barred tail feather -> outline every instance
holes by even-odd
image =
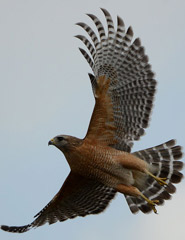
[[[165,200],[169,200],[171,198],[171,194],[175,193],[176,189],[175,184],[179,183],[182,179],[183,175],[180,171],[182,170],[183,166],[183,162],[177,160],[182,158],[183,155],[181,150],[181,146],[175,146],[176,144],[175,140],[171,140],[167,142],[157,146],[136,152],[132,153],[136,156],[144,160],[154,167],[155,171],[152,173],[156,176],[162,178],[167,178],[166,183],[168,184],[165,186],[161,186],[151,177],[149,175],[146,181],[146,185],[145,185],[142,190],[142,186],[140,190],[145,196],[151,200],[159,200],[159,205],[163,204]],[[137,213],[140,209],[143,213],[147,213],[152,210],[145,201],[145,200],[141,198],[137,198],[129,196],[125,196],[128,204],[132,213]]]

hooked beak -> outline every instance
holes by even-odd
[[[48,147],[50,145],[54,145],[54,139],[51,139],[48,143]]]

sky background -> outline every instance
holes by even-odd
[[[144,137],[134,145],[133,151],[157,145],[172,138],[178,139],[178,144],[185,146],[185,64],[184,60],[185,52],[185,0],[157,0],[153,1],[145,0],[104,0],[98,1],[76,0],[0,0],[0,161],[0,224],[15,225],[24,225],[33,221],[32,217],[48,203],[59,189],[69,172],[69,168],[63,155],[55,147],[47,147],[48,140],[61,133],[72,135],[83,138],[86,132],[93,107],[94,101],[87,73],[92,71],[77,48],[84,45],[72,36],[84,33],[75,23],[83,21],[95,27],[85,13],[92,13],[98,16],[105,25],[104,16],[99,8],[104,6],[110,13],[115,21],[117,14],[122,17],[127,27],[132,24],[134,32],[134,37],[140,37],[148,55],[158,82],[158,89],[151,121]],[[136,215],[131,214],[123,196],[119,194],[103,214],[78,218],[61,223],[57,223],[50,226],[46,225],[21,235],[8,233],[0,231],[0,239],[7,240],[59,239],[82,240],[143,239],[141,240],[183,239],[185,235],[184,225],[185,221],[185,182],[183,181],[179,186],[171,201],[167,201],[165,205],[157,208],[159,213],[146,215],[140,213]]]

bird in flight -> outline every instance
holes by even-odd
[[[93,21],[97,28],[98,36],[87,24],[80,22],[76,24],[83,28],[89,36],[89,39],[82,35],[75,36],[84,43],[88,50],[88,52],[80,48],[81,52],[91,67],[93,74],[89,74],[95,101],[95,105],[86,136],[82,139],[66,135],[59,135],[51,139],[48,144],[53,145],[62,151],[70,167],[70,172],[59,192],[54,197],[39,213],[35,215],[35,219],[32,223],[22,226],[12,226],[0,225],[3,231],[22,233],[47,223],[52,224],[58,221],[63,221],[79,216],[83,217],[90,214],[97,214],[103,211],[118,192],[124,194],[129,207],[132,213],[136,213],[140,211],[144,213],[152,212],[157,213],[156,206],[164,203],[164,201],[170,199],[176,188],[174,185],[180,182],[183,176],[181,172],[183,165],[182,161],[177,161],[182,158],[182,154],[181,147],[176,145],[175,140],[171,140],[157,146],[135,152],[131,152],[131,150],[134,140],[139,140],[148,124],[152,109],[154,96],[156,89],[156,81],[143,47],[139,38],[132,41],[133,35],[133,31],[131,27],[126,30],[123,20],[118,16],[116,30],[111,16],[107,10],[101,9],[106,19],[107,25],[107,35],[102,23],[97,17],[92,14],[87,14]]]

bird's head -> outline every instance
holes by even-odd
[[[80,144],[81,144],[81,139],[78,139],[78,138],[66,135],[57,135],[57,136],[51,139],[48,143],[48,145],[53,145],[63,152],[67,151]]]

